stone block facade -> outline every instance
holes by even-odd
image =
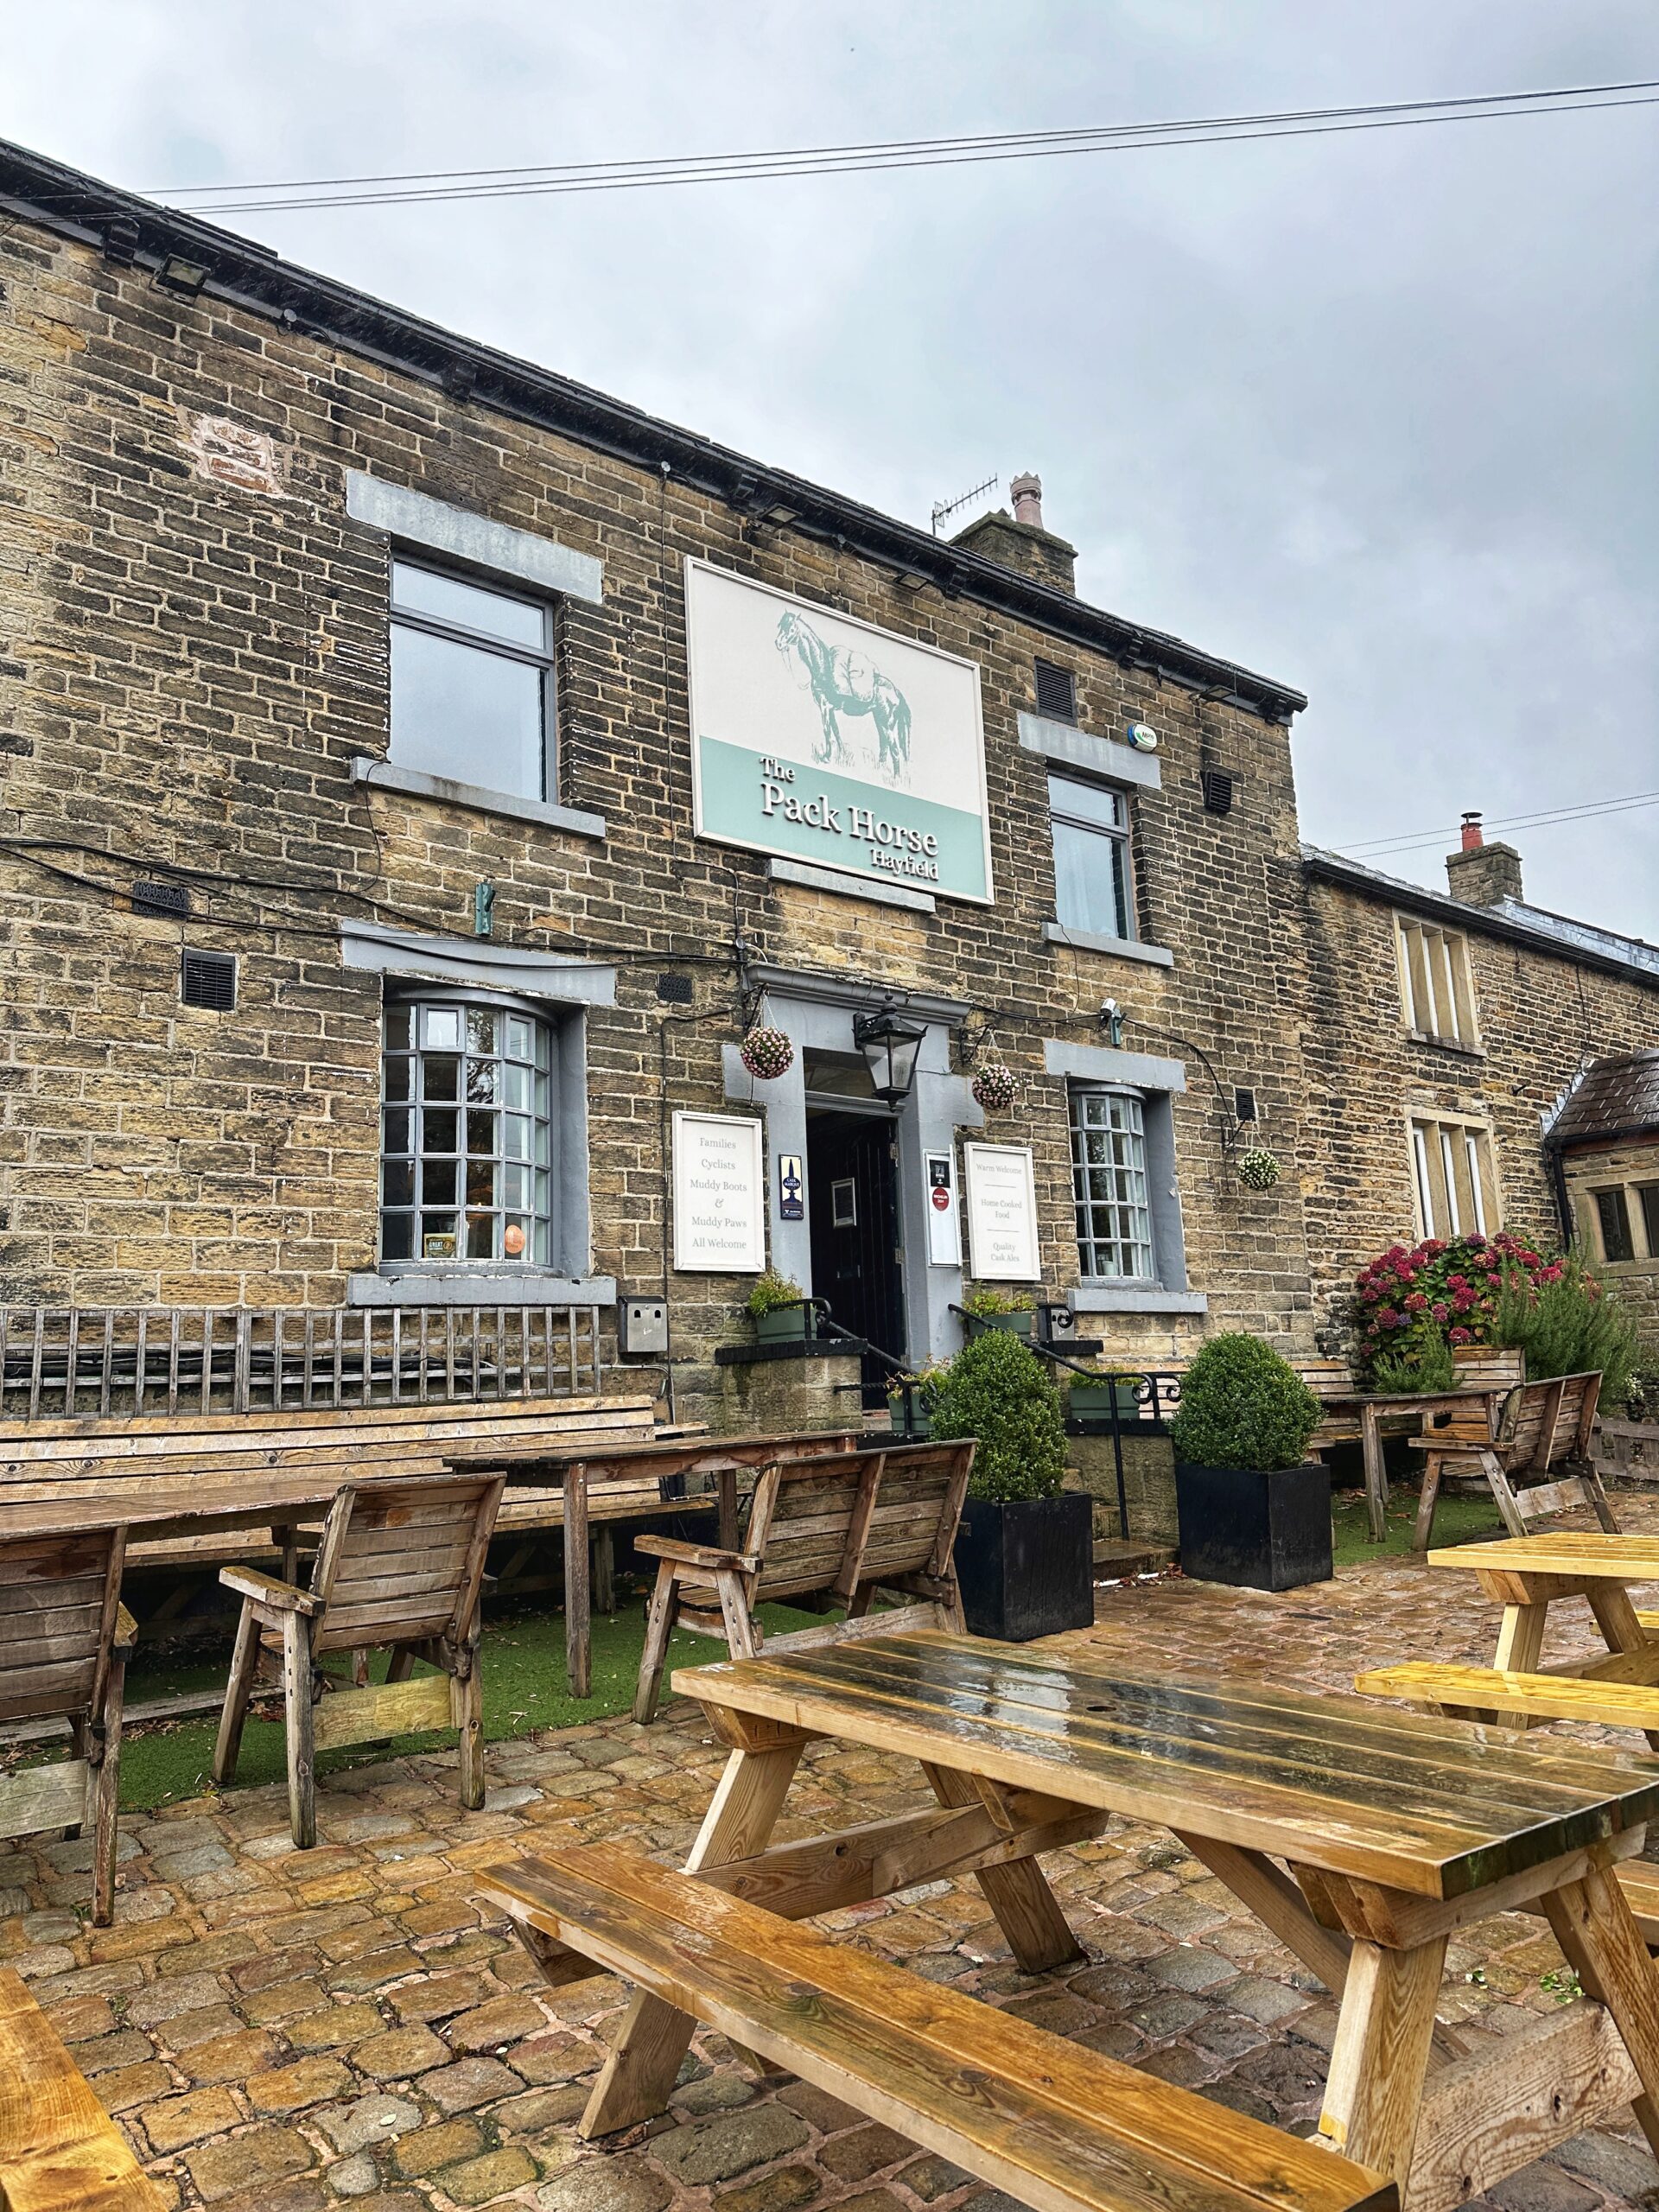
[[[0,149],[0,179],[17,213],[0,234],[0,874],[5,1032],[0,1052],[0,1296],[10,1304],[339,1307],[378,1273],[382,1015],[391,975],[550,990],[581,1026],[586,1122],[558,1275],[571,1296],[666,1295],[683,1403],[727,1419],[734,1382],[711,1354],[742,1337],[748,1279],[675,1269],[666,1130],[676,1109],[747,1114],[763,1102],[731,1079],[731,1046],[783,987],[935,1007],[949,1133],[1031,1146],[1046,1295],[1078,1287],[1065,1072],[1116,1070],[1102,1007],[1115,1001],[1136,1065],[1168,1065],[1173,1168],[1155,1198],[1180,1228],[1173,1286],[1086,1319],[1125,1364],[1187,1357],[1205,1329],[1245,1326],[1305,1351],[1365,1249],[1410,1229],[1400,1128],[1404,1095],[1490,1099],[1516,1221],[1548,1227],[1535,1121],[1586,1039],[1651,1039],[1655,992],[1492,946],[1478,956],[1487,1058],[1421,1057],[1401,1043],[1387,912],[1307,882],[1299,839],[1288,727],[1300,695],[1071,599],[1058,567],[1020,573],[801,486],[676,430],[22,155]],[[980,673],[995,904],[912,906],[776,877],[766,857],[694,832],[683,576],[691,558],[972,663]],[[559,573],[601,582],[549,594],[557,708],[557,787],[529,812],[466,794],[376,778],[389,753],[389,531],[353,513],[353,482],[423,495],[466,527],[525,534]],[[1133,724],[1157,731],[1157,783],[1130,780],[1135,950],[1052,938],[1056,880],[1044,752],[1022,740],[1039,658],[1072,675],[1078,745],[1116,747]],[[214,1012],[180,1002],[185,947],[235,957],[236,1006]],[[1014,1070],[1020,1097],[988,1126],[962,1079],[992,1056]],[[1243,1141],[1270,1147],[1284,1170],[1271,1191],[1247,1191],[1234,1166]],[[170,238],[207,257],[213,280],[195,294],[163,282]],[[911,1355],[941,1350],[942,1299],[920,1332],[912,1300]],[[494,898],[488,943],[476,936],[480,886]],[[1218,769],[1232,779],[1225,811],[1201,780]]]

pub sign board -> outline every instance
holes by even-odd
[[[696,831],[701,836],[879,881],[984,904],[993,899],[978,665],[692,559],[686,561],[686,597]]]
[[[1036,1210],[1033,1153],[1029,1147],[967,1142],[963,1147],[971,1273],[978,1281],[1027,1283],[1040,1281],[1041,1268]]]
[[[673,1116],[674,1264],[676,1270],[732,1274],[758,1273],[766,1266],[761,1124],[753,1118],[676,1111]]]

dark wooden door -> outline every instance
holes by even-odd
[[[899,1247],[893,1124],[886,1116],[828,1113],[810,1115],[808,1123],[808,1204],[814,1295],[827,1300],[835,1321],[897,1359],[905,1354],[905,1325]],[[882,1403],[890,1369],[867,1355],[862,1376],[867,1406]]]

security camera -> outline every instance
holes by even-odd
[[[1110,997],[1103,1001],[1099,1013],[1099,1020],[1102,1026],[1108,1026],[1122,1021],[1123,1016],[1119,1002]]]

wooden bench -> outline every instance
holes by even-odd
[[[580,1847],[480,1871],[483,1896],[507,1913],[529,1951],[556,1982],[613,1972],[716,2031],[770,2066],[789,2071],[1039,2212],[1379,2212],[1398,2205],[1395,2186],[1332,2151],[1298,2139],[700,1882],[608,1846]]]
[[[1604,1530],[1618,1533],[1602,1481],[1589,1459],[1601,1377],[1594,1371],[1520,1385],[1495,1404],[1484,1421],[1471,1416],[1426,1432],[1421,1440],[1426,1463],[1412,1548],[1421,1553],[1428,1548],[1440,1486],[1448,1473],[1484,1477],[1509,1534],[1523,1537],[1535,1520],[1580,1505],[1590,1504]],[[1572,1466],[1577,1472],[1550,1476]]]
[[[72,1757],[0,1777],[0,1837],[13,1838],[63,1828],[93,1830],[93,1921],[103,1927],[112,1919],[124,1669],[137,1636],[134,1624],[119,1602],[126,1531],[118,1527],[82,1535],[0,1541],[0,1721],[67,1720]]]
[[[166,2198],[145,2176],[135,2156],[21,1980],[12,1970],[0,1967],[0,2204],[11,2212],[165,2212]]]
[[[1659,1481],[1659,1423],[1599,1419],[1592,1442],[1592,1463],[1604,1480],[1616,1480],[1637,1484]]]
[[[460,1732],[461,1799],[468,1810],[483,1806],[485,1789],[480,1664],[480,1599],[486,1554],[503,1489],[502,1478],[486,1476],[341,1490],[324,1524],[307,1592],[251,1570],[226,1568],[219,1579],[244,1599],[213,1764],[215,1782],[232,1780],[263,1635],[281,1643],[291,1831],[300,1849],[315,1844],[315,1751],[451,1726]],[[386,1685],[340,1689],[322,1700],[318,1662],[326,1654],[389,1648],[393,1656]],[[417,1659],[437,1668],[436,1675],[410,1679]]]
[[[754,1609],[770,1600],[820,1598],[844,1606],[850,1622],[866,1614],[878,1590],[893,1591],[922,1601],[901,1618],[950,1629],[964,1625],[951,1557],[976,1446],[970,1440],[780,1459],[760,1471],[737,1548],[725,1550],[648,1535],[637,1538],[635,1550],[660,1560],[650,1608],[632,1717],[644,1726],[653,1718],[671,1632],[677,1622],[726,1642],[734,1657],[753,1657],[763,1643]]]
[[[0,1426],[0,1503],[28,1498],[97,1497],[137,1475],[179,1483],[248,1473],[336,1470],[340,1485],[361,1475],[443,1476],[450,1452],[475,1445],[561,1449],[580,1443],[607,1447],[650,1440],[654,1433],[652,1402],[644,1397],[555,1398],[413,1404],[273,1412],[44,1420]],[[127,1567],[181,1567],[213,1571],[221,1562],[249,1560],[248,1539],[234,1532],[189,1535],[163,1529],[135,1538]],[[589,1502],[590,1519],[601,1522],[694,1510],[636,1482],[620,1484],[613,1493],[595,1483]],[[563,1490],[552,1484],[516,1487],[501,1517],[502,1532],[529,1534],[563,1528]],[[274,1523],[266,1561],[290,1581],[297,1571],[295,1527]]]

